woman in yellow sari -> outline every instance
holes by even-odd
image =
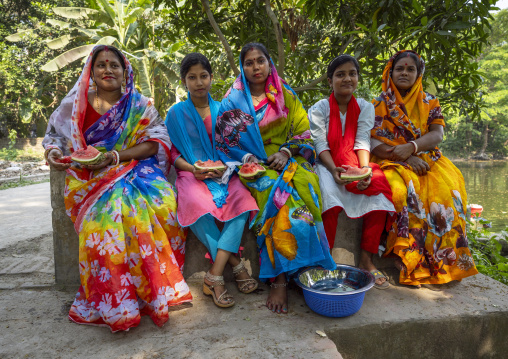
[[[463,176],[450,160],[443,156],[437,146],[442,140],[445,125],[438,99],[434,96],[423,91],[422,78],[424,71],[424,61],[413,51],[404,50],[398,52],[390,59],[383,72],[382,93],[373,102],[375,109],[375,123],[372,132],[372,162],[378,163],[388,179],[393,193],[393,200],[397,216],[388,234],[385,256],[397,255],[396,264],[400,271],[399,283],[407,285],[441,284],[478,274],[469,249],[465,228],[467,196]]]

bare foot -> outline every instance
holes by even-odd
[[[287,284],[286,279],[284,273],[276,278],[276,280],[269,286],[271,287],[269,295],[267,299],[266,306],[273,312],[287,314],[288,310]]]

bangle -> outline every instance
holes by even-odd
[[[113,156],[112,166],[113,165],[115,166],[118,165],[120,161],[120,157],[118,151],[114,150],[110,151],[110,152]]]
[[[60,149],[55,147],[50,147],[52,148],[47,149],[44,154],[44,156],[46,160],[47,161],[48,161],[48,157],[51,152],[51,151],[55,150],[59,151],[62,156],[63,154],[63,153]]]
[[[414,150],[413,154],[416,154],[418,151],[418,146],[416,142],[414,141],[409,141],[409,143],[413,144],[414,148]]]
[[[281,147],[279,151],[280,152],[284,154],[289,158],[293,157],[291,152],[288,148],[282,147]]]

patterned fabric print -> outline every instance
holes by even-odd
[[[147,141],[156,141],[159,145],[159,155],[141,161],[135,160],[93,171],[74,166],[67,170],[65,197],[66,210],[73,222],[80,239],[80,263],[81,287],[69,314],[69,319],[82,324],[107,325],[112,331],[127,330],[139,323],[140,315],[149,314],[159,327],[168,320],[168,306],[190,301],[192,297],[180,271],[184,260],[185,233],[176,222],[176,196],[171,185],[165,179],[165,171],[169,170],[168,164],[170,141],[162,120],[151,102],[134,90],[132,68],[125,58],[128,76],[127,91],[116,104],[83,134],[81,129],[84,119],[90,80],[91,56],[90,56],[77,83],[51,116],[43,145],[46,149],[57,148],[67,155],[77,148],[93,146],[103,152],[114,149],[123,150]]]
[[[248,126],[254,124],[254,118],[238,109],[236,109],[231,111],[225,112],[222,116],[217,119],[215,139],[217,149],[228,155],[230,147],[238,147],[239,149],[243,149],[240,144],[240,140],[242,132],[246,132]]]
[[[422,153],[417,156],[429,164],[431,170],[424,176],[417,176],[407,163],[390,161],[372,157],[372,162],[378,163],[385,174],[393,193],[393,201],[397,215],[388,234],[385,256],[395,254],[401,258],[408,270],[400,273],[399,283],[411,285],[424,284],[440,284],[464,278],[478,273],[469,250],[465,233],[465,213],[467,198],[463,177],[459,170],[437,149]],[[376,111],[376,123],[372,133],[373,137],[389,145],[394,146],[422,136],[428,132],[430,124],[444,125],[438,100],[434,97],[423,92],[420,77],[404,100],[415,103],[413,110],[408,110],[389,76],[393,57],[383,72],[383,94],[373,101]],[[420,116],[407,118],[406,113]]]
[[[186,233],[176,223],[176,197],[172,187],[165,179],[154,157],[140,162],[125,176],[114,184],[88,211],[84,217],[79,237],[79,257],[80,275],[82,285],[68,316],[75,322],[85,324],[108,325],[112,331],[126,330],[139,324],[141,314],[149,315],[157,325],[162,326],[168,319],[168,307],[191,301],[192,297],[181,273],[184,259]],[[83,170],[76,178],[68,176],[66,190],[66,207],[71,212],[75,198],[95,182],[79,180],[87,175]]]
[[[241,180],[247,185],[261,210],[251,224],[251,228],[257,228],[257,240],[260,251],[261,264],[260,277],[264,279],[272,278],[284,272],[291,273],[305,266],[318,265],[334,270],[335,264],[330,255],[321,217],[321,197],[317,175],[308,169],[314,162],[316,156],[310,135],[309,124],[305,110],[294,94],[284,88],[284,100],[289,112],[288,118],[282,118],[265,127],[260,126],[265,151],[268,157],[283,147],[299,149],[300,155],[292,158],[282,172],[268,169],[263,177],[253,180]],[[289,131],[293,131],[294,135],[287,140]]]

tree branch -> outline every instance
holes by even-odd
[[[326,73],[324,74],[318,78],[303,86],[294,88],[292,89],[296,92],[299,92],[311,89],[318,84],[323,81],[327,78],[327,74]],[[339,49],[339,55],[342,54],[353,40],[353,36],[351,34],[348,39]]]
[[[207,0],[201,0],[203,6],[207,15],[209,21],[216,34],[219,38],[226,52],[228,61],[236,77],[241,73],[236,64],[235,59],[232,51],[230,46],[217,24],[215,20],[212,12],[210,8],[209,1]]]
[[[284,70],[285,66],[285,54],[284,52],[285,48],[280,23],[272,9],[271,6],[270,0],[265,0],[265,8],[268,15],[273,24],[274,30],[276,36],[278,53],[278,63],[277,70],[279,77],[283,77]]]

